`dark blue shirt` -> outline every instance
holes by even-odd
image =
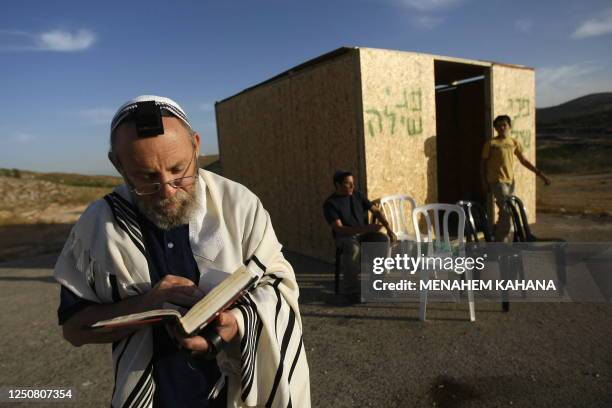
[[[329,225],[338,219],[341,221],[343,226],[360,227],[367,225],[368,216],[367,211],[372,207],[372,203],[359,191],[354,191],[352,195],[339,195],[335,193],[329,196],[324,203],[323,208],[324,216]]]
[[[174,341],[168,334],[164,325],[155,325],[153,329],[154,350],[153,355],[153,375],[156,385],[154,400],[154,407],[202,407],[225,406],[225,391],[214,400],[208,401],[207,396],[221,375],[215,360],[193,360],[186,351],[180,351]],[[145,217],[140,216],[139,220],[145,243],[152,287],[168,274],[185,277],[198,285],[200,274],[189,243],[188,224],[166,231],[158,228]],[[62,286],[58,314],[60,325],[77,312],[94,303],[79,298],[66,288]]]

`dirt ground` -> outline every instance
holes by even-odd
[[[304,341],[309,358],[313,407],[351,407],[360,406],[395,407],[495,407],[499,406],[550,407],[566,406],[607,407],[612,406],[612,304],[543,303],[513,304],[509,313],[502,313],[497,303],[477,304],[477,321],[471,324],[467,319],[467,309],[464,304],[434,303],[429,306],[427,323],[417,321],[418,304],[371,303],[345,307],[331,306],[333,265],[288,252],[287,256],[295,267],[301,289],[301,310],[304,326]],[[75,348],[63,341],[56,320],[58,289],[51,276],[56,252],[0,264],[0,300],[3,313],[2,360],[0,364],[0,386],[15,387],[69,387],[75,390],[75,406],[107,406],[112,387],[110,347],[105,345],[91,345]],[[541,236],[557,235],[579,241],[593,237],[593,232],[603,223],[592,216],[544,214],[539,214],[535,232]],[[610,242],[612,238],[609,226],[599,233],[598,238]],[[572,231],[572,236],[565,235],[565,228]],[[42,406],[40,402],[25,405]]]
[[[466,304],[432,303],[428,308],[428,322],[418,322],[418,303],[369,303],[343,307],[333,305],[333,265],[291,253],[286,254],[295,269],[301,289],[301,310],[304,327],[304,340],[310,367],[312,402],[314,407],[503,407],[612,407],[612,304],[564,303],[513,303],[509,313],[502,313],[498,303],[478,303],[475,322],[469,323]],[[2,336],[1,340],[0,387],[52,387],[73,388],[76,396],[72,404],[54,404],[84,407],[108,406],[112,387],[110,345],[91,345],[75,348],[63,340],[55,319],[59,290],[52,278],[52,267],[73,221],[69,216],[55,223],[0,226],[0,297]],[[540,237],[559,237],[569,241],[612,242],[612,218],[604,212],[610,209],[583,197],[583,203],[593,204],[594,212],[569,211],[569,203],[561,213],[555,201],[538,214],[534,232]],[[545,205],[555,191],[551,188],[541,199]],[[19,406],[47,406],[43,403],[23,403]],[[599,188],[599,195],[609,194],[609,189]],[[558,187],[566,186],[559,180],[555,180]]]
[[[570,175],[552,175],[553,184],[547,188],[543,183],[538,184],[537,195],[537,203],[538,211],[545,212],[555,212],[568,214],[577,214],[612,215],[612,173],[606,173],[602,174]]]

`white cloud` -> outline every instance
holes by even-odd
[[[445,20],[441,17],[431,16],[425,15],[421,15],[411,19],[411,22],[414,27],[421,29],[432,29],[436,27],[441,24]]]
[[[80,51],[89,49],[96,42],[96,36],[92,31],[85,29],[81,29],[74,32],[62,30],[55,30],[39,33],[32,33],[16,30],[0,30],[0,51],[40,51],[71,52]]]
[[[607,34],[612,33],[612,8],[611,8],[604,12],[602,17],[590,19],[584,22],[576,29],[572,35],[572,38],[577,39],[581,39],[591,37],[599,36]]]
[[[60,30],[55,30],[43,33],[40,34],[38,39],[41,49],[53,51],[57,51],[68,52],[85,50],[91,47],[95,41],[95,36],[90,30],[81,29],[74,33]]]
[[[515,22],[515,27],[520,31],[526,33],[530,33],[532,29],[533,25],[533,20],[526,18],[522,19],[520,19]]]
[[[104,124],[109,125],[115,112],[115,110],[108,108],[101,107],[97,108],[84,109],[77,112],[77,115],[82,118],[95,125]]]
[[[396,2],[401,5],[423,12],[427,12],[445,10],[452,8],[462,3],[465,0],[397,0]]]
[[[202,103],[198,106],[198,110],[202,112],[213,112],[214,110],[214,105],[210,103]]]
[[[442,14],[465,3],[468,0],[383,0],[390,4],[407,9],[410,13],[409,21],[410,25],[417,29],[426,30],[430,30],[442,24],[447,19]]]
[[[538,86],[542,86],[546,87],[563,85],[565,83],[569,83],[594,72],[598,70],[597,66],[592,62],[584,62],[576,64],[553,67],[547,67],[537,70],[537,80]]]
[[[560,104],[577,97],[583,96],[590,93],[608,91],[612,90],[612,79],[609,74],[611,67],[602,63],[593,61],[582,62],[582,63],[552,67],[545,67],[536,69],[537,106],[542,107]]]

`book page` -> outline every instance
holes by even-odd
[[[214,288],[201,300],[192,307],[180,320],[185,333],[190,334],[204,327],[214,319],[222,311],[238,299],[241,294],[257,277],[251,275],[245,267],[241,266],[240,268],[230,275]]]
[[[114,318],[97,322],[90,327],[95,328],[100,328],[105,327],[109,328],[123,326],[128,326],[134,324],[140,324],[146,321],[152,320],[157,321],[164,318],[169,318],[180,319],[181,315],[178,311],[171,309],[157,309],[144,312],[121,316]]]

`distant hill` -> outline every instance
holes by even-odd
[[[612,117],[612,92],[587,95],[553,107],[537,109],[536,114],[537,146],[537,163],[539,168],[548,173],[583,174],[607,173],[612,172]]]
[[[86,175],[71,173],[47,173],[25,170],[0,168],[0,177],[8,177],[26,180],[34,180],[45,181],[62,185],[77,187],[110,188],[112,188],[122,183],[121,177],[111,176]]]
[[[27,224],[60,224],[73,223],[84,209],[86,205],[112,191],[114,186],[121,184],[121,178],[109,176],[96,176],[62,173],[45,173],[16,169],[8,169],[0,168],[0,225]]]
[[[568,131],[573,133],[578,132],[601,133],[612,132],[612,92],[590,94],[564,103],[556,106],[545,108],[540,108],[536,110],[536,124],[538,133],[543,131],[562,130]]]

